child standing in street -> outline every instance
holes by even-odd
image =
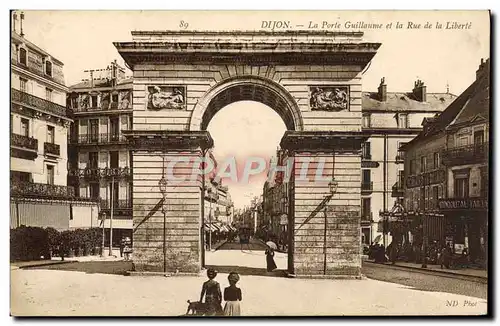
[[[222,297],[219,283],[214,280],[217,274],[215,270],[210,267],[207,271],[207,275],[209,280],[203,283],[202,289],[200,297],[200,302],[203,302],[203,298],[205,295],[205,302],[208,307],[207,311],[207,315],[221,315],[222,311],[221,303]]]
[[[242,296],[241,289],[235,286],[240,278],[238,273],[232,272],[228,275],[228,279],[230,286],[224,289],[224,299],[226,302],[224,309],[224,316],[241,316],[240,301],[242,300]]]

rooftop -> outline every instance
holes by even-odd
[[[412,93],[398,92],[387,92],[387,101],[379,101],[377,92],[363,92],[362,105],[363,112],[397,112],[412,111],[435,112],[441,112],[451,103],[452,103],[457,96],[449,93],[427,93],[427,98],[425,102],[422,102],[414,99]]]

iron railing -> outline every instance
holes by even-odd
[[[44,144],[44,154],[48,154],[58,156],[60,156],[60,145],[52,143],[46,142]]]
[[[483,142],[481,143],[468,145],[466,146],[454,147],[443,151],[442,160],[443,164],[448,166],[459,165],[483,162],[487,160],[487,155],[489,148],[489,142]]]
[[[46,112],[56,114],[60,116],[67,116],[67,111],[66,107],[60,105],[42,98],[11,88],[11,97],[12,101],[16,101],[22,104],[27,105]]]
[[[364,191],[372,191],[373,189],[373,183],[372,181],[370,182],[362,182],[361,185],[361,190]]]
[[[89,134],[77,135],[70,138],[71,143],[84,144],[101,144],[126,143],[126,137],[118,133],[103,133],[97,134]]]
[[[400,181],[397,181],[392,187],[392,192],[391,196],[394,197],[403,197],[404,195],[404,183]]]
[[[404,163],[405,155],[405,153],[403,152],[398,152],[398,154],[397,154],[395,159],[396,163]]]
[[[369,211],[370,212],[366,212],[362,211],[361,214],[361,222],[372,222],[373,220],[373,212]]]
[[[120,178],[129,177],[131,176],[131,172],[129,167],[120,167],[116,168],[95,168],[73,169],[68,170],[68,176],[71,177],[84,178],[88,180],[98,180],[106,178],[112,178],[110,177]]]
[[[28,149],[36,151],[38,150],[38,140],[35,138],[25,136],[17,134],[11,133],[11,146],[14,146]]]
[[[16,197],[32,197],[36,198],[57,199],[75,199],[75,192],[73,187],[64,186],[47,184],[26,182],[25,181],[11,180],[11,184],[10,188],[11,192],[11,196]]]

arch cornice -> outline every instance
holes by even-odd
[[[190,131],[197,131],[201,130],[204,116],[212,100],[218,95],[225,91],[237,86],[242,86],[246,85],[262,87],[278,96],[286,105],[285,111],[280,112],[278,108],[273,108],[280,116],[289,130],[302,131],[303,129],[303,118],[297,103],[288,91],[280,84],[272,80],[260,76],[250,75],[241,75],[227,78],[221,81],[209,89],[197,102],[191,116],[189,128]],[[293,126],[288,122],[284,112],[288,112],[292,118]],[[209,118],[210,120],[216,112],[213,112]]]

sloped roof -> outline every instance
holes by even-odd
[[[448,127],[452,127],[466,123],[469,123],[477,117],[481,117],[489,121],[490,100],[489,96],[490,88],[490,78],[489,67],[487,67],[488,70],[483,77],[479,80],[475,86],[474,92],[468,101],[464,105],[464,106],[456,118],[454,122]]]
[[[374,112],[378,111],[393,112],[418,111],[437,112],[443,111],[457,96],[449,93],[427,93],[427,97],[426,102],[417,101],[412,94],[401,92],[387,92],[387,101],[379,101],[377,92],[363,92],[362,103],[362,108],[363,112]]]
[[[407,149],[422,140],[445,130],[448,126],[460,124],[471,121],[473,119],[479,114],[485,118],[489,118],[489,66],[487,71],[481,78],[477,79],[457,98],[440,114],[420,133],[412,140],[405,145],[404,145],[403,149]]]

